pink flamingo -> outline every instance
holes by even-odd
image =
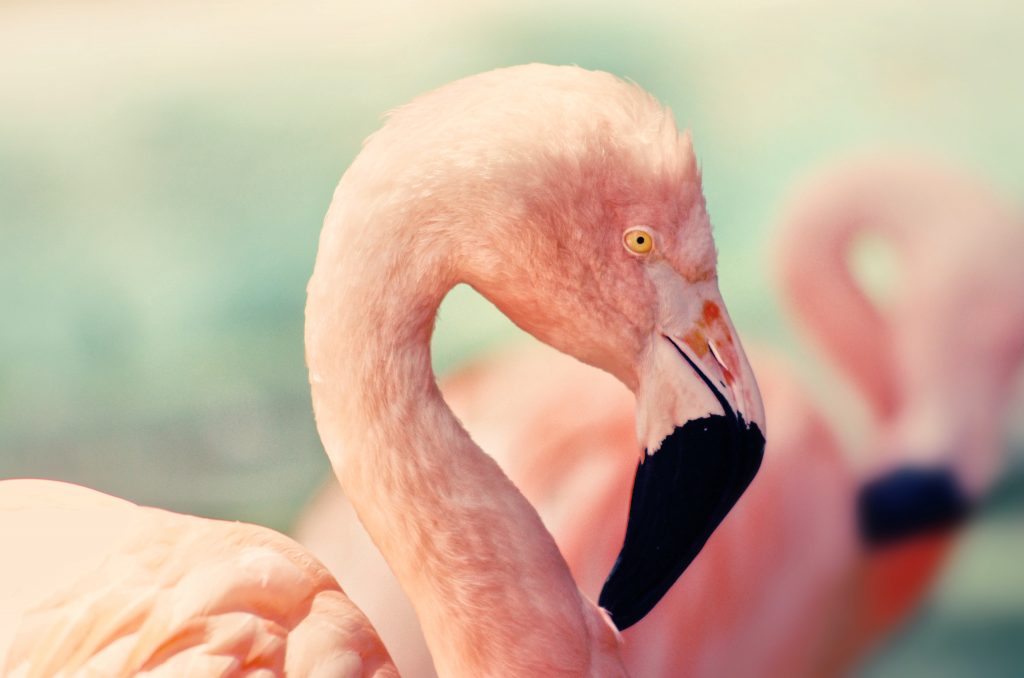
[[[269,529],[253,525],[212,520],[145,507],[73,484],[29,479],[0,481],[0,522],[5,548],[0,574],[0,675],[34,677],[82,675],[121,676],[204,676],[283,675],[394,678],[399,675],[367,618],[350,602],[326,568],[295,542]]]
[[[985,190],[957,175],[907,160],[877,158],[855,161],[823,174],[797,197],[777,244],[784,288],[799,317],[862,392],[874,418],[866,467],[859,468],[784,361],[766,352],[752,354],[773,430],[762,469],[749,491],[659,607],[625,634],[624,657],[631,674],[648,676],[694,675],[805,676],[842,672],[884,637],[921,599],[943,560],[962,512],[990,486],[999,458],[1001,407],[1024,345],[1024,315],[1019,292],[1024,285],[1013,257],[1024,249],[1018,218]],[[474,363],[447,379],[443,391],[453,410],[538,509],[584,592],[596,592],[619,546],[613,536],[625,526],[617,509],[631,493],[625,470],[633,461],[631,394],[615,380],[544,348],[520,348]],[[346,581],[358,582],[360,605],[375,619],[399,666],[411,675],[431,675],[430,658],[408,605],[356,523],[336,486],[330,483],[315,500],[297,528],[297,537]],[[903,275],[884,307],[876,307],[860,289],[847,265],[850,249],[862,231],[875,231],[896,248]],[[333,548],[343,530],[348,550]],[[972,355],[951,368],[950,359]]]
[[[714,247],[689,137],[678,135],[670,114],[639,88],[602,73],[533,64],[490,72],[450,84],[393,113],[344,174],[326,217],[306,308],[306,350],[317,426],[338,480],[415,607],[438,669],[445,676],[623,676],[618,631],[643,618],[687,566],[755,474],[763,453],[763,412],[757,387],[717,289]],[[86,672],[236,675],[257,668],[263,675],[395,675],[373,629],[316,561],[296,543],[262,528],[211,521],[144,508],[71,485],[40,480],[0,483],[0,522],[18,536],[0,577],[0,666],[17,675]],[[536,511],[466,433],[439,394],[430,365],[429,340],[438,304],[452,285],[469,282],[535,336],[613,374],[636,392],[643,461],[638,467],[624,544],[596,605],[581,593]]]
[[[907,616],[930,585],[948,553],[957,530],[940,528],[945,523],[955,527],[992,485],[1004,457],[1003,421],[1014,374],[1024,358],[1024,277],[1016,258],[1024,247],[1022,215],[975,180],[933,162],[894,157],[859,158],[815,179],[790,209],[778,256],[785,297],[804,326],[865,396],[872,418],[866,453],[857,466],[858,557],[853,575],[856,585],[841,603],[851,609],[825,660],[828,666],[846,666],[870,649]],[[894,251],[901,272],[883,305],[873,304],[844,265],[858,234],[868,232],[885,240]],[[802,256],[800,247],[821,257]]]

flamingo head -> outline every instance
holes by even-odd
[[[880,408],[878,432],[858,501],[859,525],[868,547],[881,547],[957,527],[985,498],[1005,461],[1004,414],[1016,372],[1024,357],[1024,279],[1018,262],[1024,239],[1021,215],[981,183],[936,164],[906,161],[873,165],[863,181],[881,182],[889,192],[872,226],[891,241],[901,266],[900,276],[885,305],[879,308],[887,354],[875,363],[887,366],[892,389],[891,408]]]
[[[486,195],[485,210],[468,198],[444,201],[459,206],[444,219],[461,225],[450,258],[455,280],[470,283],[522,328],[555,347],[616,376],[637,394],[638,463],[624,545],[598,600],[621,630],[640,620],[671,587],[751,481],[760,464],[764,446],[764,413],[757,385],[718,289],[716,253],[689,134],[678,134],[670,113],[642,90],[609,75],[568,68],[530,66],[482,75],[484,86],[460,90],[460,108],[471,116],[458,122],[456,143],[466,161],[458,195]],[[487,106],[474,98],[486,92]]]
[[[1024,356],[1024,305],[1009,299],[999,302],[1000,293],[995,292],[981,301],[937,323],[928,323],[928,336],[922,337],[912,319],[894,338],[908,345],[897,367],[903,387],[896,408],[880,422],[873,455],[858,497],[858,516],[862,537],[869,548],[880,548],[938,532],[948,532],[958,527],[982,503],[997,480],[1006,458],[1006,443],[1003,430],[1005,407],[1017,368]],[[950,355],[971,356],[963,361],[949,360]],[[974,286],[965,279],[965,287]]]

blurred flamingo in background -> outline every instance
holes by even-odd
[[[859,483],[856,503],[860,550],[852,597],[842,602],[852,609],[830,651],[829,666],[848,666],[906,617],[934,579],[952,543],[953,530],[938,529],[944,521],[955,524],[977,506],[994,483],[1005,456],[1004,417],[1014,378],[1024,356],[1024,270],[1017,261],[1024,248],[1024,217],[978,181],[931,161],[899,157],[856,158],[814,179],[790,209],[781,233],[778,261],[785,297],[801,324],[862,394],[871,414],[864,449],[856,461]],[[875,303],[856,282],[847,262],[858,237],[867,233],[884,240],[895,256],[897,276],[881,303]]]
[[[955,527],[992,484],[1003,449],[1001,418],[1013,374],[1024,352],[1024,273],[1016,258],[1024,249],[1021,219],[973,181],[917,160],[870,158],[846,163],[820,175],[799,193],[776,242],[783,288],[800,321],[862,394],[872,422],[862,426],[862,454],[855,458],[782,358],[764,350],[752,353],[772,427],[764,465],[752,487],[659,607],[625,634],[626,667],[637,676],[806,676],[843,673],[902,621],[926,592],[948,550]],[[474,362],[445,381],[443,391],[454,412],[535,505],[556,540],[582,590],[593,595],[614,558],[624,524],[619,508],[631,496],[627,470],[636,458],[630,393],[613,379],[542,347],[525,347]],[[431,661],[408,603],[387,573],[336,485],[329,482],[299,522],[296,536],[346,581],[359,582],[357,601],[378,624],[399,667],[410,675],[431,675]],[[865,231],[880,235],[895,250],[900,274],[881,306],[864,293],[850,267],[850,250]]]
[[[618,633],[645,616],[685,569],[753,477],[763,455],[763,412],[757,387],[717,290],[715,252],[690,137],[678,134],[670,114],[641,89],[607,74],[568,67],[533,65],[494,71],[452,83],[397,111],[366,144],[339,184],[325,221],[307,300],[305,341],[318,429],[339,481],[415,607],[440,673],[455,676],[623,676]],[[0,667],[14,675],[233,675],[388,676],[395,672],[373,629],[319,563],[294,542],[265,528],[208,520],[142,507],[64,482],[22,480],[0,482],[0,525],[7,550],[0,566]],[[438,305],[452,286],[467,281],[539,338],[617,376],[636,391],[645,460],[622,468],[637,479],[624,543],[600,594],[601,609],[581,593],[536,511],[466,433],[440,396],[430,364],[429,341]]]

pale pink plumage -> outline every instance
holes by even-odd
[[[398,675],[367,618],[346,598],[329,572],[302,547],[280,534],[259,526],[204,519],[136,505],[77,485],[43,480],[0,480],[0,522],[3,526],[5,554],[0,582],[0,674],[27,677],[84,675],[125,676],[143,673],[156,676],[307,675],[385,678]]]
[[[861,461],[844,454],[844,445],[782,359],[763,352],[753,354],[771,425],[764,467],[746,495],[658,608],[625,634],[625,663],[634,676],[811,676],[844,671],[911,611],[929,586],[950,545],[948,532],[926,536],[866,554],[856,535],[855,496],[859,479],[901,461],[950,462],[976,493],[989,487],[1001,454],[1000,413],[1009,380],[1024,351],[1024,281],[1014,257],[1022,250],[1020,221],[994,197],[965,178],[912,161],[876,158],[854,162],[822,175],[795,201],[779,244],[785,288],[800,317],[810,326],[834,361],[857,384],[874,416]],[[594,596],[615,556],[630,490],[629,470],[636,463],[631,394],[614,380],[544,348],[506,351],[472,364],[445,380],[443,391],[453,410],[539,511],[584,591]],[[296,535],[345,581],[358,581],[359,603],[375,619],[399,666],[411,675],[430,675],[430,658],[407,603],[368,544],[342,553],[332,547],[340,530],[353,537],[361,532],[336,486],[328,484],[300,521]],[[882,310],[869,301],[848,269],[849,249],[864,230],[893,241],[901,276]],[[940,440],[919,440],[921,410],[941,416],[963,435],[940,432]],[[970,369],[949,368],[954,360]]]
[[[832,604],[853,556],[852,517],[849,532],[837,532],[833,521],[852,510],[853,479],[829,430],[804,395],[758,360],[756,364],[771,423],[769,448],[758,478],[670,593],[645,619],[624,633],[623,653],[631,676],[710,675],[799,675],[761,671],[770,666],[782,671],[800,668],[808,646],[821,649],[832,628],[824,623],[823,604]],[[630,501],[631,472],[637,461],[633,399],[628,390],[612,378],[541,346],[499,352],[458,372],[444,382],[443,391],[454,412],[539,511],[584,593],[596,595],[617,553],[625,523],[622,507]],[[335,483],[328,483],[305,513],[294,533],[342,580],[350,584],[356,602],[376,624],[399,669],[411,676],[433,675],[431,660],[410,605],[365,536]],[[828,520],[808,520],[807,503],[828,515]],[[783,403],[793,411],[781,416],[772,403]],[[791,634],[796,619],[802,619],[800,638]],[[335,549],[342,533],[351,548]],[[807,542],[821,547],[807,550]]]
[[[607,614],[581,593],[535,510],[467,435],[439,395],[429,363],[429,339],[438,304],[452,285],[468,281],[536,336],[616,375],[640,394],[645,436],[656,444],[690,421],[717,417],[737,432],[753,432],[742,452],[760,457],[764,417],[758,391],[717,289],[715,254],[693,151],[666,111],[645,92],[612,76],[571,67],[532,65],[487,73],[450,84],[395,112],[367,144],[340,181],[325,222],[306,307],[306,350],[318,429],[339,481],[412,602],[441,673],[456,676],[622,676],[618,636]],[[289,539],[261,527],[212,521],[145,508],[61,482],[11,481],[0,484],[1,524],[21,530],[15,558],[0,564],[0,598],[13,602],[0,629],[14,675],[57,675],[96,666],[122,676],[146,669],[166,674],[236,675],[251,669],[262,675],[392,675],[393,669],[374,631],[315,559]],[[623,247],[623,232],[641,224],[658,244],[651,256],[634,256]],[[705,356],[702,331],[721,345],[715,363]],[[691,358],[673,342],[682,335],[697,343]],[[714,322],[696,326],[701,308],[714,308]],[[715,449],[732,455],[731,442]]]
[[[706,303],[722,307],[716,279],[714,247],[689,139],[678,135],[671,117],[643,91],[608,76],[567,68],[532,66],[487,74],[442,89],[401,110],[373,137],[341,181],[327,217],[307,305],[307,349],[318,428],[340,484],[413,605],[440,675],[622,675],[617,636],[606,615],[581,593],[539,516],[494,462],[470,438],[440,396],[430,364],[429,341],[436,310],[449,289],[460,282],[471,284],[518,324],[551,345],[610,372],[639,393],[646,424],[640,436],[661,440],[676,426],[719,409],[709,390],[663,338],[688,333]],[[729,398],[760,427],[763,423],[760,396],[725,313],[720,320],[725,369],[736,379]],[[623,232],[640,223],[658,234],[657,255],[642,260],[624,251]],[[394,232],[379,229],[403,221],[418,228]],[[472,121],[450,116],[452,110],[471,111]],[[426,125],[432,133],[428,142],[416,143]]]

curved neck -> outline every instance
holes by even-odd
[[[857,218],[849,212],[838,209],[810,210],[792,219],[784,231],[778,250],[779,269],[786,300],[815,339],[865,395],[874,415],[883,420],[892,416],[899,404],[896,366],[888,322],[860,286],[850,268],[849,258],[856,236],[868,227],[870,218]]]
[[[430,365],[429,343],[437,306],[456,281],[430,234],[410,227],[411,237],[388,236],[366,246],[351,234],[397,232],[397,225],[382,222],[399,216],[377,214],[372,228],[356,210],[333,207],[326,220],[306,307],[307,354],[317,425],[336,475],[358,515],[414,605],[440,675],[580,675],[591,662],[595,633],[586,606],[555,544],[532,507],[498,467],[472,441],[442,399]],[[344,180],[334,205],[344,204]]]

